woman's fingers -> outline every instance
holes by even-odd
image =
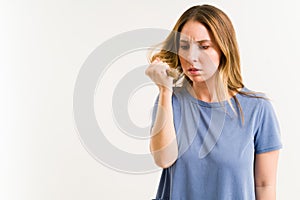
[[[172,68],[168,69],[167,70],[167,75],[175,79],[178,79],[179,75],[177,70]]]
[[[168,75],[167,70],[170,70],[170,68],[168,64],[159,60],[160,59],[155,59],[148,67],[145,72],[147,76],[149,76],[153,82],[155,82],[158,87],[165,87],[169,89],[172,89],[173,83],[173,78],[169,76]]]

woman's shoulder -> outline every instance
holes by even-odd
[[[243,102],[243,104],[249,105],[253,105],[259,107],[268,107],[272,106],[271,104],[271,100],[266,94],[262,92],[258,92],[250,89],[246,87],[245,87],[241,89],[239,95],[238,93],[239,99],[238,97],[239,101]]]
[[[239,91],[239,95],[245,98],[252,99],[258,99],[265,100],[269,100],[269,99],[265,93],[252,90],[248,89],[250,88],[244,87]]]

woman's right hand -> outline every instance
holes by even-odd
[[[157,58],[148,66],[148,67],[145,72],[146,75],[149,76],[152,81],[158,86],[160,91],[166,89],[172,91],[173,82],[173,78],[170,76],[168,76],[167,71],[168,69],[169,71],[170,67],[167,63],[163,62]]]

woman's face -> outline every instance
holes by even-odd
[[[179,49],[178,53],[182,69],[185,75],[194,83],[200,83],[208,80],[213,77],[217,70],[219,65],[221,56],[221,52],[219,48],[216,44],[212,35],[206,28],[204,25],[196,21],[188,21],[183,27],[180,36]]]

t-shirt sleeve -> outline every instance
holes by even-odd
[[[258,127],[254,137],[255,153],[258,154],[267,152],[280,149],[282,148],[282,145],[280,137],[281,134],[279,125],[278,120],[275,113],[272,105],[270,101],[268,100],[262,99],[260,106],[260,113],[258,116]]]

